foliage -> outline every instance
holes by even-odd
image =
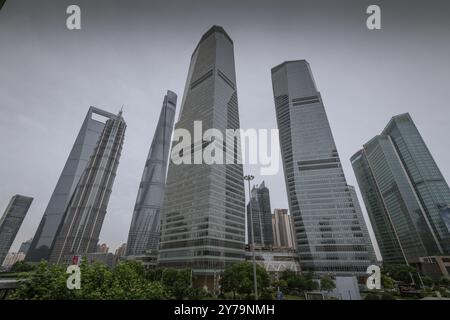
[[[237,293],[240,294],[244,294],[249,297],[253,292],[254,285],[253,280],[253,267],[252,263],[246,261],[234,264],[226,268],[223,272],[220,280],[220,284],[223,292],[230,292],[233,294],[233,298],[235,298]],[[256,265],[256,274],[258,289],[259,292],[263,293],[269,287],[270,283],[269,276],[267,272],[263,267]]]
[[[379,300],[379,298],[377,294],[372,293],[368,293],[365,297],[364,300]]]
[[[144,267],[140,263],[128,261],[122,262],[113,270],[109,270],[104,264],[98,263],[88,264],[84,259],[80,265],[81,275],[81,289],[75,289],[71,290],[67,289],[67,279],[66,268],[59,265],[50,265],[45,262],[41,262],[38,266],[35,272],[24,276],[24,280],[10,298],[14,299],[52,300],[79,299],[163,299],[168,297],[167,291],[162,284],[156,281],[149,281],[144,278]]]
[[[328,292],[336,288],[335,282],[328,276],[323,276],[320,280],[320,289]]]
[[[408,283],[408,284],[412,282],[411,275],[417,273],[416,269],[413,267],[406,265],[389,265],[391,266],[387,266],[382,269],[383,274],[387,275],[393,279],[397,281],[400,281],[404,283]]]
[[[381,295],[381,300],[396,300],[396,299],[392,294],[388,293],[386,293],[386,292]]]
[[[439,283],[440,285],[450,287],[450,277],[446,276],[444,276],[440,279]]]
[[[428,276],[424,276],[423,278],[422,276],[422,281],[425,286],[430,288],[433,287],[434,283],[434,281]]]
[[[18,261],[11,267],[10,272],[14,273],[23,272],[29,272],[35,270],[37,267],[24,261]]]
[[[395,283],[393,279],[387,275],[382,273],[381,276],[381,284],[384,289],[394,289],[395,285]]]
[[[314,274],[312,273],[299,274],[290,270],[286,270],[281,273],[280,282],[283,281],[286,283],[286,287],[289,292],[294,293],[302,293],[306,291],[313,291],[318,289],[318,283],[314,279]]]

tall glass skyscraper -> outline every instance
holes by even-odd
[[[372,264],[375,257],[370,253],[373,252],[363,216],[356,210],[349,187],[346,181],[338,153],[320,94],[317,90],[308,62],[303,60],[285,62],[272,69],[272,80],[278,127],[280,132],[280,141],[286,186],[290,211],[293,218],[301,267],[305,271],[314,271],[319,274],[328,273],[339,275],[364,275],[368,266]]]
[[[375,137],[365,144],[362,149],[352,156],[351,160],[375,234],[385,264],[392,264],[405,263],[411,264],[418,263],[421,257],[450,253],[450,231],[446,221],[446,213],[450,205],[450,190],[409,114],[404,114],[393,117],[381,134]]]
[[[137,197],[127,242],[126,253],[127,256],[134,256],[146,254],[148,252],[157,250],[159,241],[160,223],[160,212],[164,196],[166,177],[171,135],[172,135],[176,108],[177,96],[174,92],[167,91],[163,103],[159,119],[145,165]]]
[[[0,266],[1,266],[12,245],[32,202],[33,198],[25,196],[19,195],[14,195],[11,199],[3,215],[0,220]]]
[[[26,261],[33,262],[37,262],[49,259],[50,252],[55,240],[58,229],[62,222],[65,216],[66,210],[71,199],[90,158],[93,153],[102,132],[104,128],[106,119],[114,119],[116,115],[94,107],[90,107],[85,118],[54,190],[32,242],[31,246],[26,257]]]
[[[255,246],[274,246],[272,224],[272,215],[271,210],[269,189],[265,185],[264,180],[260,186],[252,186],[250,201],[247,205],[247,232],[249,241],[247,242],[251,243],[252,234],[251,233],[251,223],[253,223],[254,237]],[[250,204],[252,209],[252,221],[250,221]]]
[[[115,178],[120,157],[126,128],[126,124],[122,116],[121,110],[118,115],[107,120],[92,154],[70,200],[61,225],[58,230],[54,244],[52,248],[49,260],[52,263],[63,263],[67,262],[71,255],[82,255],[88,253],[95,252],[103,222],[105,217],[110,196]]]
[[[169,165],[165,196],[161,217],[161,235],[158,264],[169,267],[192,267],[196,274],[204,276],[205,281],[231,263],[244,260],[245,256],[245,199],[242,164],[175,164],[172,159]],[[216,141],[206,141],[201,138],[195,139],[194,128],[194,121],[202,121],[203,131],[212,128],[217,129],[226,137],[225,129],[236,129],[240,127],[239,120],[233,42],[222,27],[214,26],[203,35],[192,55],[178,122],[175,130],[186,129],[194,140],[189,150],[183,150],[183,158],[188,155],[193,158],[200,156],[207,145]],[[239,137],[235,137],[235,144],[225,144],[224,149],[235,159],[240,157]]]

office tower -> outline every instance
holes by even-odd
[[[31,245],[32,239],[30,239],[26,241],[21,244],[19,251],[20,252],[24,253],[26,255]]]
[[[159,241],[160,223],[160,212],[164,196],[167,166],[170,146],[170,141],[173,129],[176,108],[177,96],[174,92],[168,91],[164,98],[159,119],[145,165],[137,196],[128,237],[126,255],[131,256],[142,255],[152,251],[157,250]]]
[[[280,248],[286,248],[295,249],[295,235],[291,218],[291,214],[290,216],[287,209],[274,209],[274,213],[272,216],[273,234],[274,242],[274,246]]]
[[[20,195],[14,195],[11,199],[3,215],[0,220],[0,266],[3,261],[8,253],[10,248],[14,241],[20,227],[24,219],[33,200],[33,198]]]
[[[97,248],[96,252],[107,253],[109,252],[109,247],[104,243],[102,244],[97,246]]]
[[[255,246],[273,246],[272,214],[271,211],[269,189],[265,185],[263,180],[260,186],[253,186],[249,203],[247,205],[247,228],[249,243],[251,243],[252,236],[250,223],[253,223],[254,237]],[[252,221],[250,221],[250,204],[252,209]]]
[[[55,243],[52,248],[49,261],[52,263],[64,263],[72,255],[80,255],[95,252],[101,229],[106,213],[109,200],[118,166],[126,128],[126,124],[122,116],[122,111],[115,117],[107,120],[93,153],[89,160],[70,201],[68,205],[64,219],[57,233]]]
[[[98,142],[105,126],[106,119],[114,119],[116,115],[94,107],[90,107],[85,118],[54,190],[35,235],[25,260],[31,262],[37,262],[49,259],[50,252],[55,240],[58,229],[64,219],[68,205],[80,180],[81,175],[83,174]]]
[[[245,260],[245,199],[242,164],[205,164],[177,164],[173,162],[174,154],[169,164],[165,196],[161,217],[161,235],[158,264],[169,267],[191,267],[199,277],[207,282],[210,277],[230,264]],[[237,97],[233,42],[222,27],[213,26],[201,39],[192,56],[181,106],[180,116],[175,128],[187,130],[195,140],[194,129],[194,121],[202,121],[203,131],[212,128],[218,129],[225,137],[225,129],[236,129],[240,128]],[[193,142],[191,148],[183,149],[179,156],[195,158],[201,154],[211,142],[200,138]],[[240,159],[240,138],[238,134],[234,139],[235,144],[225,143],[227,158]]]
[[[4,259],[2,264],[0,264],[2,267],[8,270],[14,266],[17,262],[23,261],[25,257],[25,253],[21,252],[9,252]]]
[[[116,249],[115,254],[117,258],[121,258],[121,257],[125,256],[127,244],[125,243],[124,243]]]
[[[400,263],[415,264],[420,262],[420,257],[446,254],[450,253],[450,233],[446,220],[446,213],[450,205],[450,190],[446,182],[409,114],[404,114],[393,117],[381,134],[376,136],[364,145],[362,149],[352,156],[351,161],[374,231],[385,264],[396,264]]]
[[[319,274],[328,273],[339,275],[352,275],[363,276],[368,266],[372,264],[370,250],[371,242],[366,236],[364,219],[355,209],[350,191],[346,181],[338,153],[320,94],[317,90],[309,65],[305,60],[285,62],[272,69],[272,80],[278,127],[280,132],[280,142],[289,207],[293,220],[301,267],[305,271],[314,271]]]

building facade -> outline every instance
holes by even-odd
[[[19,195],[14,195],[11,199],[3,215],[0,220],[0,266],[3,261],[8,253],[12,245],[33,200],[33,198],[25,196]]]
[[[236,129],[240,128],[237,95],[233,42],[223,28],[214,25],[201,39],[192,56],[181,106],[180,115],[175,128],[183,130],[193,138],[186,148],[179,149],[172,147],[172,158],[169,165],[164,202],[161,215],[161,238],[159,248],[158,264],[168,267],[191,267],[195,273],[206,281],[213,275],[222,270],[228,265],[245,259],[245,197],[242,165],[235,159],[240,159],[240,140],[239,135],[233,137],[232,142],[219,145],[219,141],[196,136],[194,121],[201,122],[203,131],[214,128],[226,137],[226,129]],[[224,150],[233,163],[217,164],[207,164],[201,161],[202,153],[216,146]],[[191,164],[184,163],[178,164],[178,157],[192,160]],[[194,164],[199,157],[202,164]]]
[[[158,249],[160,227],[160,211],[163,203],[171,136],[172,134],[176,108],[177,96],[173,91],[167,91],[163,103],[159,119],[145,165],[137,196],[131,224],[128,237],[126,255],[142,255],[149,251],[153,251]]]
[[[371,254],[371,242],[367,237],[366,226],[363,216],[359,215],[355,208],[349,188],[347,184],[320,93],[318,91],[308,63],[304,60],[284,62],[272,69],[272,80],[277,120],[280,136],[280,142],[289,207],[293,220],[301,267],[305,271],[313,271],[319,274],[352,275],[364,276],[368,266],[373,263],[374,258]]]
[[[122,116],[122,110],[118,115],[113,118],[107,120],[93,153],[89,160],[70,201],[68,205],[67,212],[58,231],[55,242],[52,249],[49,261],[52,263],[63,263],[67,260],[65,256],[77,255],[81,255],[95,252],[98,242],[101,229],[107,210],[109,200],[119,163],[126,128],[126,124]]]
[[[295,235],[292,222],[291,215],[289,215],[287,209],[274,209],[274,213],[272,216],[273,236],[274,240],[274,247],[280,248],[284,248],[295,249],[296,247]]]
[[[32,241],[32,239],[30,239],[22,243],[19,249],[19,252],[21,252],[25,254],[26,255],[31,245]]]
[[[450,190],[409,114],[404,114],[393,117],[383,132],[366,143],[351,159],[352,163],[374,231],[385,264],[419,264],[421,257],[446,254],[450,252],[449,242],[450,236],[450,231],[446,222],[446,212],[450,205]]]
[[[252,186],[250,201],[247,205],[247,225],[248,243],[251,243],[252,233],[251,223],[253,223],[254,241],[255,246],[273,246],[274,244],[272,224],[272,215],[271,210],[269,189],[265,185],[264,180],[260,186]],[[250,221],[250,205],[252,210],[252,221]]]
[[[106,119],[115,119],[115,115],[106,111],[91,106],[88,111],[57,183],[48,204],[34,237],[28,253],[25,260],[31,262],[38,262],[42,260],[48,260],[59,228],[65,217],[69,203],[71,199],[83,173],[84,172],[98,142],[105,126]]]

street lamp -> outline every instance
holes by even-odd
[[[255,291],[255,300],[258,300],[257,282],[256,271],[256,260],[255,255],[254,236],[252,212],[251,194],[250,183],[254,178],[255,177],[251,175],[247,175],[243,178],[248,182],[249,202],[249,215],[251,235],[251,249],[252,253],[253,271],[254,293]]]

